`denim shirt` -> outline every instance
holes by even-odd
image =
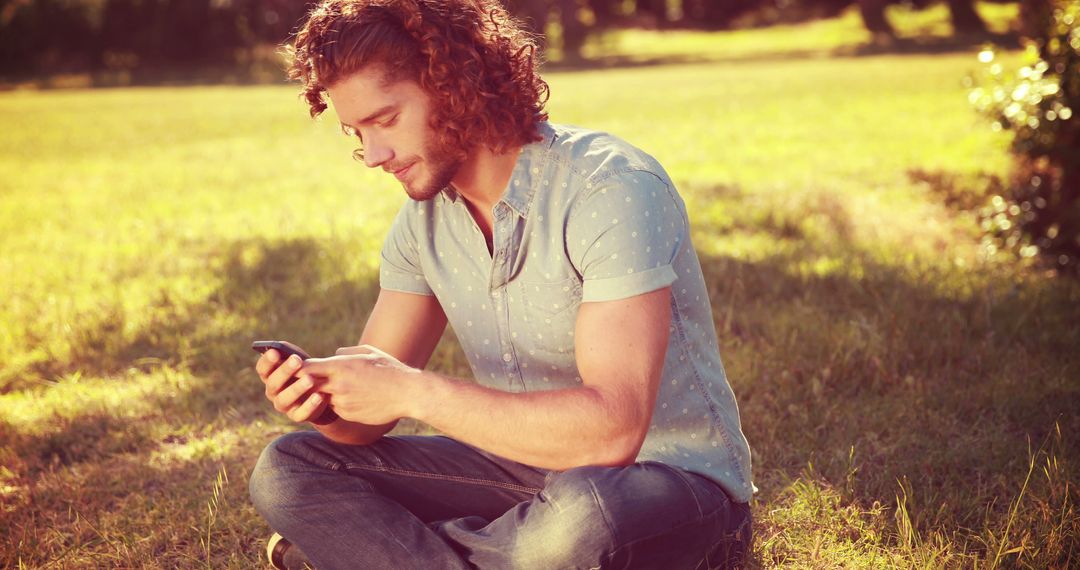
[[[720,359],[707,288],[690,237],[686,208],[665,171],[652,157],[610,134],[545,123],[539,129],[544,140],[524,146],[502,198],[493,207],[493,248],[490,254],[485,239],[461,198],[449,187],[429,201],[408,201],[398,213],[381,252],[380,284],[383,289],[436,296],[466,355],[476,380],[487,387],[513,392],[537,391],[581,386],[574,348],[575,324],[579,303],[615,300],[650,292],[670,285],[671,324],[661,382],[649,430],[636,460],[661,462],[710,477],[738,501],[747,502],[752,495],[750,450],[741,428],[737,405]]]

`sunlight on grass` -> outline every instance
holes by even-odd
[[[584,50],[584,57],[595,59],[616,58],[620,61],[643,63],[661,60],[674,60],[751,62],[757,59],[773,59],[795,56],[826,57],[839,53],[849,53],[855,48],[870,42],[871,37],[863,25],[857,7],[852,6],[836,18],[756,29],[734,30],[724,33],[721,39],[709,32],[679,30],[658,34],[643,30],[615,30],[590,38]],[[906,4],[891,4],[887,10],[887,16],[901,38],[948,38],[952,32],[946,5],[940,4],[917,10]],[[1018,4],[984,3],[976,5],[990,31],[1001,34],[1008,32],[1018,14]]]
[[[1047,277],[1028,262],[982,253],[973,219],[940,203],[941,186],[974,196],[1010,172],[1007,135],[993,132],[969,107],[964,77],[979,67],[974,46],[935,53],[860,53],[866,37],[855,11],[834,20],[719,34],[630,31],[609,34],[590,46],[591,54],[650,65],[550,72],[552,120],[608,130],[658,157],[687,201],[727,369],[754,453],[757,484],[755,565],[763,567],[1067,567],[1075,557],[1077,440],[1080,285]],[[268,531],[246,499],[245,480],[263,444],[295,427],[266,404],[249,345],[255,338],[288,338],[318,355],[355,342],[374,300],[381,240],[404,196],[393,181],[354,162],[331,114],[313,124],[291,86],[258,86],[0,93],[0,247],[0,514],[0,567],[253,567]],[[944,5],[922,11],[890,9],[902,37],[946,34]],[[462,377],[471,373],[448,330],[430,366]],[[1005,32],[1016,5],[979,5],[995,32]],[[428,432],[429,428],[405,420],[397,433]],[[1015,66],[1019,55],[1004,51],[998,61]]]
[[[79,373],[74,373],[62,378],[45,391],[21,391],[0,395],[0,421],[6,422],[24,432],[32,430],[48,430],[52,421],[76,418],[80,416],[95,413],[134,417],[153,409],[155,404],[152,398],[177,398],[191,390],[190,378],[187,374],[163,367],[149,374],[137,370],[118,378],[85,378]]]

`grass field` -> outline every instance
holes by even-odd
[[[976,193],[1009,170],[1008,139],[971,112],[963,79],[978,68],[974,48],[942,53],[858,55],[866,37],[852,12],[832,21],[727,34],[614,34],[590,47],[641,65],[549,74],[552,120],[610,130],[654,154],[673,176],[691,208],[694,237],[710,286],[722,351],[755,455],[755,567],[997,567],[1068,568],[1080,564],[1077,499],[1080,417],[1080,287],[1005,256],[984,252],[971,216],[942,207],[940,193]],[[380,241],[404,195],[394,182],[348,159],[351,146],[329,119],[312,124],[291,86],[260,86],[0,93],[0,568],[257,568],[268,529],[247,501],[246,478],[260,449],[278,434],[296,429],[265,402],[248,345],[255,338],[288,338],[319,354],[355,342],[376,294]],[[894,14],[903,33],[939,33],[944,11]],[[463,377],[469,370],[449,334],[433,359],[433,367]],[[983,7],[1000,30],[1007,26],[1008,8]],[[999,61],[1015,67],[1019,54],[1006,52]],[[405,422],[400,431],[425,429]]]

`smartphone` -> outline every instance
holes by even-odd
[[[252,349],[260,353],[264,353],[271,348],[276,350],[282,355],[282,361],[288,359],[291,355],[296,354],[304,361],[311,357],[303,349],[292,343],[284,341],[269,340],[271,341],[256,341],[252,343]]]
[[[264,353],[268,350],[272,348],[276,350],[281,354],[282,362],[294,354],[298,356],[303,360],[307,360],[310,356],[306,351],[294,344],[286,341],[268,340],[266,341],[256,341],[251,344],[252,349],[260,353]],[[331,409],[328,407],[317,417],[312,419],[310,422],[321,425],[325,425],[337,420],[339,416]],[[293,376],[283,387],[287,386],[297,379]]]

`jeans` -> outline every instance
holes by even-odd
[[[253,504],[271,527],[301,549],[317,569],[489,569],[623,568],[708,569],[741,566],[751,540],[749,505],[731,502],[725,492],[710,479],[660,463],[645,461],[622,467],[587,466],[557,472],[516,463],[444,436],[387,436],[369,445],[353,446],[335,443],[316,432],[303,431],[280,436],[263,451],[249,481]]]

